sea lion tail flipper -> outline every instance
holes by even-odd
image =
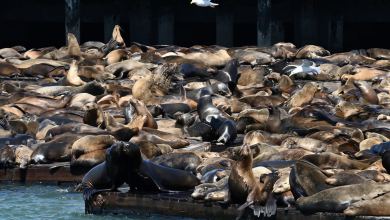
[[[276,200],[273,195],[270,195],[267,200],[266,204],[265,205],[265,215],[266,217],[270,217],[276,214],[277,208]]]
[[[253,204],[255,202],[253,201],[248,201],[246,202],[238,208],[238,211],[244,211],[245,209],[246,208]]]

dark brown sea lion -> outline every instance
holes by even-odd
[[[305,213],[326,212],[342,212],[346,209],[352,204],[360,201],[373,199],[377,197],[386,193],[390,192],[390,183],[371,183],[367,182],[367,183],[356,184],[336,187],[324,190],[317,193],[311,196],[306,197],[302,197],[297,200],[297,208],[301,211]]]
[[[225,144],[233,142],[237,136],[237,131],[235,122],[225,117],[221,111],[212,104],[212,98],[208,91],[202,89],[201,95],[198,102],[197,111],[201,122],[211,126],[213,139]]]
[[[84,177],[81,185],[84,187],[84,197],[87,201],[98,190],[115,190],[125,182],[127,183],[132,191],[136,190],[163,191],[183,191],[192,189],[199,184],[199,180],[195,176],[188,172],[171,168],[164,167],[153,163],[147,160],[143,160],[138,146],[132,143],[118,142],[106,150],[106,160],[89,171]]]
[[[327,176],[323,174],[320,168],[308,162],[303,160],[299,160],[292,168],[290,174],[289,179],[291,190],[293,194],[295,199],[297,199],[303,196],[303,197],[312,195],[326,189],[332,187],[326,183]]]
[[[390,173],[390,150],[386,151],[382,154],[382,164],[383,166],[386,170],[389,175]]]

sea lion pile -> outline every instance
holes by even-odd
[[[115,190],[126,182],[132,191],[190,191],[193,199],[239,205],[240,212],[248,211],[257,216],[270,216],[275,214],[277,207],[294,207],[307,214],[318,212],[335,212],[347,215],[390,215],[390,50],[374,48],[333,54],[319,46],[308,45],[298,49],[292,43],[278,43],[270,47],[246,47],[228,48],[217,46],[194,46],[189,48],[163,45],[148,46],[137,43],[126,44],[120,33],[120,28],[116,25],[109,43],[89,42],[80,45],[72,34],[68,35],[67,46],[60,48],[50,47],[26,50],[23,46],[0,49],[0,75],[1,79],[0,110],[0,162],[2,168],[25,167],[38,163],[70,162],[72,174],[85,174],[81,187],[87,200],[96,192],[102,190]]]

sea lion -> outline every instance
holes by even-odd
[[[40,163],[62,162],[69,161],[71,157],[71,148],[74,142],[79,139],[82,135],[72,134],[64,134],[56,137],[53,140],[33,146],[34,151],[31,156],[31,162]]]
[[[267,209],[276,211],[276,205],[269,201],[270,196],[269,195],[268,186],[267,186],[254,177],[252,170],[253,162],[252,153],[249,145],[243,145],[239,153],[240,158],[234,163],[228,182],[229,190],[232,202],[237,203],[245,203],[238,210],[243,211],[247,206],[252,206],[256,213],[254,214],[260,215],[257,212],[260,206],[269,206]],[[266,215],[272,215],[276,213],[272,211]],[[272,191],[274,180],[270,187],[270,191]]]
[[[106,160],[100,164],[91,169],[84,177],[81,185],[84,189],[84,197],[87,201],[97,190],[106,189],[114,190],[125,182],[129,185],[130,190],[167,191],[183,191],[192,189],[199,184],[199,180],[195,176],[188,172],[176,169],[161,166],[147,160],[143,160],[138,145],[128,142],[115,142],[106,152]]]
[[[206,195],[207,197],[210,193],[226,189],[228,188],[228,181],[229,177],[225,177],[220,180],[214,183],[203,183],[196,186],[192,194],[191,195],[192,198],[197,199],[206,199]],[[227,200],[227,199],[224,195],[224,198],[221,200]]]
[[[1,148],[0,149],[0,168],[4,168],[4,169],[13,167],[15,163],[15,149],[12,147],[7,145]]]
[[[303,160],[298,160],[292,168],[290,174],[289,179],[290,187],[295,199],[302,197],[309,196],[326,189],[332,187],[326,183],[327,176],[322,173],[320,169],[316,166],[308,162]]]
[[[19,167],[23,169],[26,168],[31,158],[33,151],[30,147],[23,145],[18,145],[20,146],[16,146],[15,151],[15,163],[19,165]]]
[[[288,105],[291,107],[299,107],[310,102],[313,99],[314,95],[318,89],[318,85],[315,83],[312,82],[305,84],[303,88],[300,90],[294,93],[294,94],[291,98]]]
[[[346,215],[349,216],[389,216],[390,214],[390,209],[387,207],[390,207],[390,193],[386,193],[375,198],[367,200],[363,200],[356,202],[352,204],[346,209],[342,212]]]
[[[373,183],[368,182],[364,183],[342,186],[326,189],[315,194],[311,196],[306,197],[302,197],[297,200],[297,208],[301,211],[308,214],[318,212],[342,212],[346,209],[352,204],[360,201],[373,199],[377,197],[386,193],[390,192],[390,183]]]
[[[291,137],[287,137],[282,143],[281,146],[289,149],[296,148],[302,148],[309,151],[316,153],[324,152],[327,148],[327,145],[323,142],[322,141],[310,138]]]
[[[386,151],[382,154],[382,164],[383,166],[386,170],[389,175],[390,173],[390,150]]]
[[[104,161],[105,157],[105,149],[111,146],[117,140],[113,136],[109,135],[87,135],[77,140],[72,144],[71,149],[71,155],[70,172],[75,175],[82,173],[94,166]]]
[[[199,165],[201,163],[201,159],[196,153],[190,152],[178,152],[176,153],[170,153],[159,156],[152,159],[151,162],[153,162],[160,165],[173,168],[192,172],[195,174],[196,173],[196,169]]]
[[[347,172],[340,172],[331,177],[326,179],[326,183],[330,185],[336,186],[349,185],[353,184],[362,183],[369,181],[371,181],[355,173],[346,171]]]
[[[226,118],[221,112],[221,111],[212,104],[212,99],[210,93],[205,90],[203,90],[199,99],[197,109],[198,114],[201,121],[211,126],[214,137],[218,142],[226,144],[232,142],[236,139],[237,135],[237,131],[235,122],[231,120]]]
[[[330,55],[330,52],[321,47],[314,45],[307,45],[300,48],[298,49],[295,55],[295,58],[300,59],[306,58],[309,59],[317,58],[326,56]]]
[[[336,168],[345,169],[357,169],[361,170],[366,168],[371,164],[367,162],[363,162],[355,160],[348,159],[347,157],[328,152],[325,152],[325,153],[309,155],[304,156],[302,159],[307,161],[317,166],[322,169]]]

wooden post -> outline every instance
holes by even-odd
[[[219,45],[229,47],[233,46],[234,32],[234,18],[233,13],[225,9],[224,11],[222,8],[222,11],[218,11],[216,17],[216,44]]]
[[[65,24],[66,40],[67,38],[67,34],[69,33],[73,33],[76,37],[79,42],[80,42],[80,0],[65,0]]]
[[[329,20],[328,25],[328,40],[327,44],[332,52],[340,52],[343,48],[343,28],[344,24],[343,17],[342,15],[337,15],[335,16]]]
[[[174,16],[173,12],[170,8],[166,7],[165,7],[161,9],[158,20],[158,44],[164,45],[163,44],[173,45],[174,41]]]
[[[315,5],[316,0],[298,0],[294,11],[296,11],[295,24],[295,29],[294,33],[295,37],[295,43],[299,45],[296,46],[302,46],[308,44],[319,44],[320,42],[318,34],[319,32],[319,27],[318,16],[316,16],[317,11]]]
[[[104,41],[107,42],[111,39],[114,26],[117,24],[119,24],[119,16],[117,15],[105,15],[104,18]]]
[[[131,41],[133,41],[145,44],[151,44],[152,39],[152,35],[151,8],[151,0],[139,0],[135,1],[132,1],[132,3],[130,13],[130,22],[129,20],[130,27],[130,37]]]
[[[258,5],[257,26],[257,45],[260,46],[270,46],[271,44],[271,0],[258,0]]]

